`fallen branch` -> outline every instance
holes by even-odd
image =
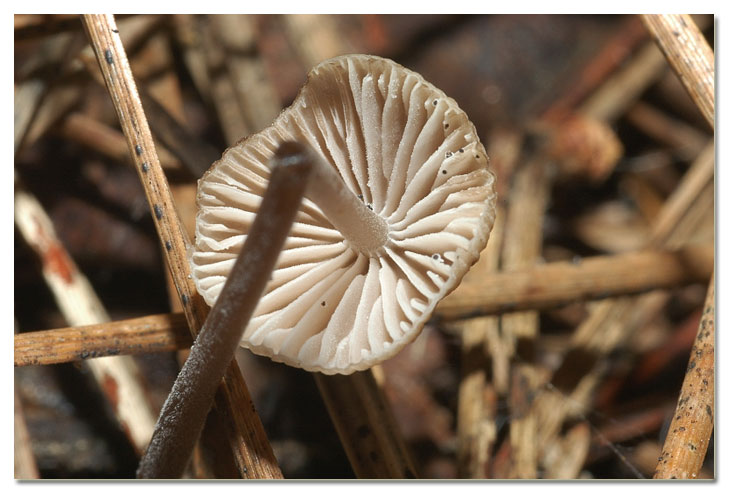
[[[454,317],[475,314],[491,314],[530,309],[548,309],[583,300],[589,300],[621,295],[634,294],[656,289],[673,287],[708,280],[712,271],[714,251],[711,245],[687,246],[677,251],[659,250],[650,250],[610,256],[600,256],[584,259],[577,263],[569,262],[555,262],[524,269],[491,274],[476,282],[461,285],[438,305],[437,314],[444,317]]]
[[[185,318],[182,313],[175,313],[148,316],[121,321],[16,334],[15,339],[14,365],[18,367],[32,365],[48,365],[82,360],[105,356],[143,354],[157,352],[173,351],[190,347],[193,341],[188,330]]]

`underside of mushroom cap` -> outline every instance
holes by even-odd
[[[416,337],[440,300],[454,289],[486,244],[495,216],[494,175],[489,171],[487,155],[472,124],[455,101],[413,72],[387,59],[364,55],[348,55],[329,60],[314,68],[293,104],[268,128],[228,149],[199,182],[195,245],[191,260],[196,286],[208,304],[213,305],[244,242],[268,182],[270,160],[280,143],[291,140],[307,144],[338,172],[345,186],[386,222],[389,234],[380,248],[363,250],[337,231],[314,202],[305,198],[271,279],[242,338],[241,345],[274,360],[311,371],[347,374],[368,368],[394,355]]]

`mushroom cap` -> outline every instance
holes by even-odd
[[[245,240],[268,182],[270,160],[281,142],[293,140],[307,144],[335,168],[346,186],[389,224],[388,242],[374,252],[363,252],[351,245],[328,221],[316,204],[305,197],[267,288],[242,336],[241,345],[254,352],[293,366],[329,374],[347,374],[368,368],[394,355],[418,335],[439,301],[456,287],[486,245],[496,211],[495,177],[488,167],[488,157],[472,123],[454,101],[417,74],[388,59],[366,55],[347,55],[325,61],[313,69],[295,101],[267,128],[229,148],[199,182],[195,245],[191,257],[195,285],[208,304],[214,304]]]

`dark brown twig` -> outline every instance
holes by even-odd
[[[175,382],[168,398],[163,407],[147,452],[141,461],[137,474],[141,478],[177,478],[181,476],[189,459],[213,400],[213,396],[227,368],[231,362],[244,330],[263,292],[293,223],[306,188],[311,164],[299,148],[285,144],[274,157],[271,176],[258,213],[239,255],[218,298],[197,338],[189,356]]]

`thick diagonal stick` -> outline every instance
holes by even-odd
[[[715,293],[713,276],[709,284],[703,314],[676,410],[653,478],[696,478],[704,460],[714,424],[714,385]],[[714,130],[715,116],[714,53],[689,15],[643,15],[642,20],[653,36],[695,103]]]
[[[175,207],[165,175],[161,168],[149,127],[113,16],[109,15],[83,15],[82,20],[98,61],[146,194],[167,263],[171,271],[191,333],[197,335],[209,311],[203,299],[196,291],[187,259],[188,239]],[[281,478],[281,473],[260,419],[252,406],[251,397],[238,367],[233,363],[228,369],[216,399],[216,404],[226,418],[225,427],[228,431],[227,435],[241,476],[247,478]]]

